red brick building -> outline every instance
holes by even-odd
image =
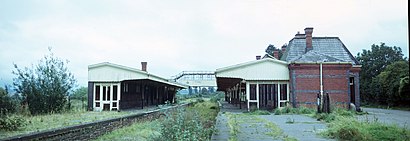
[[[261,59],[259,58],[255,61],[248,62],[219,69],[217,69],[216,73],[218,89],[226,92],[228,100],[235,104],[248,103],[248,109],[252,102],[256,103],[256,107],[275,108],[284,106],[280,102],[288,102],[294,107],[304,106],[309,107],[317,107],[317,94],[329,93],[331,104],[340,107],[348,107],[351,103],[355,105],[358,110],[360,106],[359,79],[360,66],[357,61],[338,37],[312,37],[313,28],[305,28],[305,34],[296,34],[294,38],[289,41],[289,43],[281,48],[283,54],[279,60],[279,51],[274,51],[274,57],[267,55]],[[285,63],[288,75],[284,76],[285,70],[277,68]],[[264,73],[274,73],[275,75],[264,75]],[[271,100],[274,102],[273,106],[268,105]],[[267,85],[272,85],[272,88],[265,88]],[[256,94],[256,98],[252,99],[252,94]],[[277,86],[284,85],[282,89]],[[270,68],[273,71],[265,71]]]
[[[355,104],[358,109],[360,105],[359,80],[359,72],[361,67],[346,47],[338,37],[312,37],[313,28],[305,28],[305,34],[297,34],[289,43],[286,47],[281,60],[289,62],[289,69],[291,97],[291,102],[294,107],[297,107],[301,105],[310,107],[312,106],[316,106],[317,96],[318,93],[328,93],[332,103],[334,105],[346,107],[351,103]]]

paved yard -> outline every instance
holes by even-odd
[[[362,108],[364,112],[365,111],[369,113],[366,115],[357,116],[358,119],[362,121],[376,121],[388,124],[396,124],[400,126],[405,128],[410,129],[410,111],[392,110],[385,109],[371,108]]]
[[[310,141],[331,140],[320,137],[317,133],[321,131],[326,129],[325,123],[317,121],[318,120],[302,115],[251,115],[243,113],[245,111],[226,103],[222,103],[222,107],[220,112],[217,118],[216,128],[218,129],[216,133],[212,136],[212,140],[224,141],[228,140],[249,141],[265,141],[291,139],[295,139],[301,141]],[[229,127],[229,120],[235,120],[237,124],[237,128],[238,130],[237,134],[231,134],[231,127]]]

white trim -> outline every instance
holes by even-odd
[[[257,106],[258,111],[259,109],[259,84],[257,81],[256,88],[256,96]]]
[[[94,111],[100,111],[104,108],[104,104],[108,104],[110,105],[109,109],[110,111],[115,108],[118,110],[119,110],[119,102],[121,98],[121,83],[94,83],[93,86],[93,107]],[[106,94],[107,94],[108,91],[107,89],[110,88],[109,91],[110,94],[109,95],[110,99],[108,100],[107,101],[108,95],[107,95],[106,96],[106,100],[103,100],[103,96],[104,92],[103,91],[103,87],[106,87]],[[98,85],[100,88],[99,92],[100,92],[99,100],[98,101],[94,100],[96,99],[96,92],[95,87]],[[117,86],[117,100],[113,100],[114,89],[114,86]],[[95,102],[99,102],[100,104],[99,108],[98,106],[97,108]],[[116,107],[113,107],[113,102],[117,103],[116,104]]]

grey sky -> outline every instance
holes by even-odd
[[[384,42],[390,46],[398,46],[402,48],[404,53],[408,58],[408,0],[402,0],[348,0],[332,1],[326,0],[320,1],[310,0],[306,1],[298,0],[259,0],[255,1],[209,0],[198,1],[186,0],[167,1],[163,0],[130,1],[90,0],[35,0],[31,1],[9,0],[0,1],[0,86],[7,84],[12,84],[12,77],[13,63],[23,66],[34,64],[48,52],[47,48],[51,46],[55,55],[59,57],[70,61],[68,66],[75,76],[81,86],[87,86],[87,65],[103,62],[109,62],[136,68],[140,68],[140,61],[148,61],[148,71],[166,78],[185,70],[210,70],[255,59],[255,55],[263,55],[266,47],[270,44],[279,47],[288,42],[298,31],[303,32],[304,27],[314,27],[313,36],[338,36],[354,56],[363,49],[370,49],[370,45]]]

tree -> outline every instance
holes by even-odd
[[[73,75],[66,66],[69,60],[63,61],[62,59],[55,57],[50,48],[49,49],[50,54],[45,56],[39,61],[37,65],[30,68],[26,67],[23,69],[19,68],[16,63],[14,66],[16,70],[12,72],[17,76],[13,80],[14,89],[15,89],[17,93],[21,93],[22,99],[23,99],[22,103],[28,106],[29,111],[33,114],[38,114],[56,112],[61,112],[67,102],[67,97],[72,89],[76,82]]]
[[[380,95],[381,90],[377,86],[378,84],[375,77],[381,73],[387,66],[397,61],[404,61],[407,59],[402,57],[404,56],[400,47],[393,46],[393,47],[386,46],[384,42],[379,45],[372,44],[371,50],[365,50],[364,49],[362,53],[358,53],[356,58],[362,66],[362,69],[360,73],[360,83],[361,89],[360,87],[361,98],[362,102],[366,103],[370,103],[379,100],[375,98]]]
[[[280,50],[280,49],[275,47],[275,46],[271,44],[265,49],[265,53],[270,54],[268,55],[274,56],[274,51],[278,51],[278,57],[280,57],[276,59],[280,59],[283,54],[282,50]]]
[[[382,90],[378,93],[379,103],[384,104],[386,104],[390,106],[396,106],[405,104],[409,105],[410,103],[408,103],[409,97],[410,94],[406,93],[403,92],[405,91],[400,91],[400,86],[404,87],[408,87],[408,83],[404,84],[405,79],[409,77],[409,65],[407,61],[397,61],[387,66],[376,78],[377,82],[375,82],[380,84],[380,87],[377,88]]]
[[[88,91],[87,87],[81,87],[77,89],[76,89],[72,95],[70,96],[71,98],[80,100],[87,99],[88,97]]]
[[[13,113],[17,110],[16,109],[17,106],[15,102],[9,94],[7,88],[8,90],[7,85],[4,90],[1,86],[0,89],[0,116],[3,115],[5,115],[9,113]]]

